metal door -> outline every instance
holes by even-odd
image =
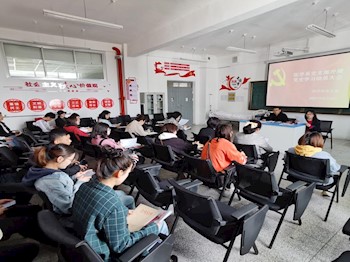
[[[193,83],[191,82],[171,81],[167,81],[168,101],[168,112],[179,111],[184,119],[189,119],[189,125],[193,124],[193,86],[192,88]]]

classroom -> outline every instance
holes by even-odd
[[[347,189],[350,181],[350,17],[350,2],[345,0],[200,0],[150,0],[146,1],[126,0],[39,0],[35,1],[1,0],[0,16],[0,261],[289,261],[350,261],[350,193]]]

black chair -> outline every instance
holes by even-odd
[[[96,123],[96,121],[91,117],[87,117],[85,118],[81,118],[80,121],[80,127],[93,127]]]
[[[320,132],[322,135],[324,139],[325,142],[327,138],[330,138],[331,140],[331,150],[333,147],[332,130],[333,130],[332,126],[332,122],[334,121],[323,120],[320,120]]]
[[[132,123],[132,120],[130,116],[131,115],[121,115],[120,117],[122,121],[122,124],[120,125],[124,126],[128,125],[131,121]]]
[[[339,171],[339,175],[334,175],[332,176],[330,172],[329,159],[320,159],[309,157],[300,156],[286,151],[284,167],[279,181],[279,185],[283,177],[284,173],[288,174],[287,180],[292,181],[300,180],[312,183],[317,183],[316,189],[325,191],[330,192],[332,196],[324,221],[327,221],[328,216],[330,212],[335,196],[337,196],[337,203],[339,199],[339,184],[340,178],[343,173],[348,167],[342,165]],[[333,177],[333,182],[329,183],[330,178]],[[330,191],[333,187],[334,191]]]
[[[241,239],[240,254],[243,255],[248,253],[252,247],[257,255],[258,253],[255,243],[257,237],[263,224],[268,208],[266,205],[259,210],[255,204],[250,204],[237,209],[229,206],[219,201],[215,200],[211,197],[203,196],[188,190],[180,186],[173,180],[168,180],[174,189],[174,205],[176,218],[172,230],[174,232],[179,216],[183,219],[185,223],[197,232],[211,241],[226,248],[227,249],[223,262],[227,261],[233,246],[236,237],[241,235]],[[224,244],[229,242],[228,246]]]
[[[7,170],[16,171],[17,168],[21,167],[19,164],[19,158],[16,154],[15,152],[14,152],[9,148],[5,146],[1,147],[0,148],[0,172],[1,170],[3,171]]]
[[[218,199],[220,201],[222,197],[227,185],[233,181],[233,174],[235,171],[234,165],[230,166],[223,171],[225,172],[217,172],[212,165],[211,161],[208,159],[205,160],[187,155],[183,155],[185,160],[188,174],[191,179],[197,179],[203,182],[203,184],[211,188],[221,189],[220,191],[220,195]]]
[[[72,140],[71,146],[72,146],[77,149],[80,150],[82,150],[82,142],[78,140],[77,136],[72,132],[68,132],[66,133],[70,135],[71,142]],[[81,138],[80,136],[79,138]]]
[[[278,186],[273,173],[247,166],[235,163],[236,168],[235,187],[235,191],[229,202],[229,206],[234,198],[235,193],[244,198],[261,206],[268,205],[270,210],[277,212],[281,215],[279,222],[268,248],[272,248],[274,242],[281,226],[288,209],[290,205],[295,205],[293,220],[298,220],[301,226],[301,218],[311,198],[315,185],[314,183],[307,184],[306,182],[298,181],[284,189],[279,187]]]
[[[162,113],[156,113],[154,114],[153,115],[153,120],[156,122],[160,121],[164,121],[165,119],[164,114]]]
[[[208,136],[199,135],[192,132],[193,136],[193,140],[196,141],[197,141],[202,144],[205,145],[211,138]]]
[[[166,112],[167,118],[168,119],[169,119],[173,117],[174,117],[174,112],[168,112],[167,114]]]
[[[36,126],[33,123],[36,121],[26,121],[26,127],[31,131],[36,134],[41,134],[42,132],[41,128]]]
[[[345,194],[347,189],[350,182],[350,169],[348,169],[348,171],[344,184],[341,196],[344,197]]]
[[[254,145],[250,145],[234,143],[238,151],[242,151],[246,154],[247,158],[247,164],[251,165],[255,167],[261,167],[263,163],[262,162],[259,158],[256,146]]]
[[[172,188],[167,180],[161,181],[158,175],[162,165],[157,164],[153,165],[149,165],[144,165],[136,166],[135,171],[137,175],[136,186],[138,190],[138,194],[135,198],[135,202],[136,202],[140,194],[148,201],[154,205],[162,208],[167,209],[173,203],[172,196]],[[178,180],[177,183],[183,186],[188,189],[200,186],[199,185],[203,183],[199,181],[191,181],[190,179]]]
[[[153,160],[161,164],[163,168],[169,171],[177,173],[177,179],[185,177],[184,176],[184,168],[183,163],[184,163],[183,159],[178,156],[173,152],[172,148],[168,145],[162,145],[154,143],[153,144],[154,156]]]
[[[333,261],[334,262],[346,262],[350,261],[350,251],[346,251],[342,253],[338,258]],[[350,218],[345,224],[343,228],[342,232],[347,235],[350,236]]]
[[[89,245],[86,241],[78,238],[66,230],[51,211],[47,210],[43,210],[38,213],[38,222],[41,229],[48,238],[58,243],[58,253],[59,261],[64,261],[71,262],[75,261],[98,262],[102,262],[104,261]],[[149,235],[136,243],[118,256],[117,261],[125,262],[130,261],[142,261],[146,262],[155,261],[169,261],[174,239],[174,238],[171,234],[163,240],[156,248],[153,248],[147,256],[143,258],[139,258],[144,252],[158,241],[159,237],[155,235]]]
[[[135,150],[138,151],[143,156],[147,158],[153,159],[154,157],[154,151],[152,145],[152,139],[149,137],[141,136],[137,136],[137,143],[142,144],[140,145],[144,145],[143,146]]]

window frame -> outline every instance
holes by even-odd
[[[106,69],[106,53],[102,51],[93,50],[89,49],[77,48],[72,48],[57,46],[30,44],[24,42],[6,41],[0,41],[1,49],[1,55],[4,61],[6,70],[6,78],[15,79],[28,79],[39,80],[46,81],[44,80],[57,81],[106,81],[107,74]],[[100,54],[102,59],[103,78],[99,79],[89,78],[62,78],[46,77],[47,71],[45,64],[44,49],[58,50],[69,51],[73,52],[74,66],[77,77],[78,75],[76,56],[75,52],[82,52],[87,53]],[[20,45],[21,46],[36,47],[40,49],[41,54],[43,62],[43,67],[45,75],[44,77],[39,77],[33,76],[35,77],[25,76],[11,76],[10,73],[9,65],[7,61],[7,57],[5,51],[4,44]]]

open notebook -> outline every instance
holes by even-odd
[[[120,140],[120,144],[125,148],[136,148],[141,146],[141,144],[137,143],[137,138],[130,138],[126,139],[122,139]]]

